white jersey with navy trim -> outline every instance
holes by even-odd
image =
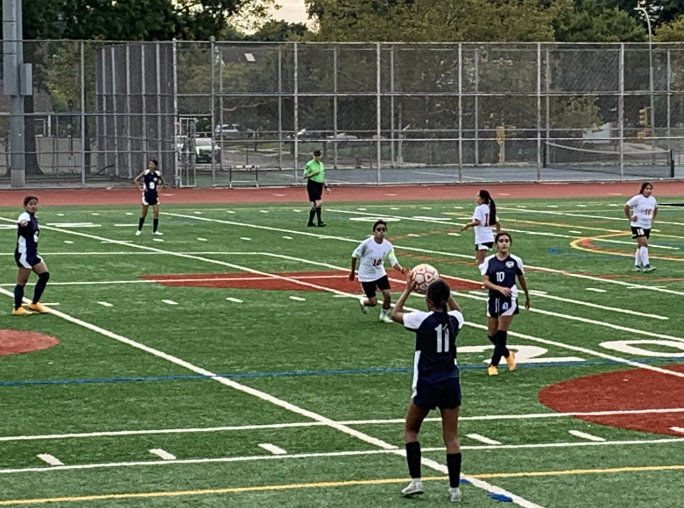
[[[418,385],[432,384],[451,378],[459,378],[459,372],[456,363],[456,337],[465,322],[461,312],[454,310],[448,312],[453,332],[453,336],[446,324],[442,322],[443,317],[441,313],[417,311],[404,314],[403,319],[404,327],[416,333],[416,344],[415,348],[413,386],[414,392]]]
[[[517,300],[518,292],[517,287],[515,282],[518,275],[524,275],[524,267],[521,258],[509,253],[507,257],[501,260],[495,255],[488,256],[480,267],[481,276],[487,275],[493,284],[511,289],[511,297]],[[490,296],[502,296],[498,291],[490,290],[489,292]]]
[[[638,194],[631,198],[626,204],[628,206],[632,209],[632,216],[636,216],[636,221],[630,221],[631,227],[650,229],[652,225],[653,214],[657,206],[657,200],[652,196],[646,197],[642,194]]]
[[[17,220],[18,227],[16,251],[18,255],[24,255],[30,257],[37,255],[38,246],[38,242],[40,231],[38,221],[34,214],[30,214],[27,212],[23,212]],[[22,225],[23,222],[27,225]]]
[[[475,244],[481,244],[494,242],[494,235],[492,230],[491,223],[496,223],[496,218],[490,218],[490,208],[489,204],[481,204],[476,207],[471,218],[478,220],[481,224],[478,226],[474,226],[475,238]]]
[[[352,258],[360,258],[358,270],[358,278],[360,282],[374,282],[386,275],[384,264],[386,259],[389,258],[391,265],[395,266],[398,262],[394,253],[392,244],[388,241],[383,239],[382,243],[377,243],[372,236],[359,244],[352,254]]]

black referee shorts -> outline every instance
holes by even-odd
[[[312,202],[316,201],[321,200],[323,191],[323,183],[314,181],[308,178],[307,185],[307,189],[309,200]]]

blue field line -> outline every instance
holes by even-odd
[[[180,375],[137,377],[105,378],[39,380],[15,381],[0,381],[0,387],[13,387],[39,385],[99,384],[104,383],[123,383],[210,379],[210,376],[194,375]],[[318,376],[371,374],[408,373],[412,372],[413,368],[381,368],[344,369],[334,370],[307,370],[267,372],[235,373],[217,374],[217,377],[233,379],[276,377]],[[517,369],[524,369],[546,367],[571,367],[621,365],[621,362],[606,360],[601,361],[567,362],[557,362],[526,364],[519,365]],[[631,360],[637,363],[647,364],[658,363],[673,363],[684,362],[684,357],[674,357],[672,358],[650,358]],[[481,370],[485,368],[484,362],[480,364],[459,364],[460,371]]]

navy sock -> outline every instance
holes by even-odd
[[[448,472],[450,485],[451,488],[458,488],[460,483],[460,479],[462,458],[462,453],[458,453],[454,454],[446,454]]]
[[[34,294],[33,298],[32,303],[38,303],[45,289],[50,276],[49,272],[45,272],[40,274],[34,290]]]
[[[139,230],[142,230],[145,220],[144,216],[139,219]]]
[[[160,220],[155,218],[154,220],[153,218],[153,232],[156,232],[158,228],[159,221]]]
[[[19,309],[22,306],[24,293],[24,287],[23,285],[19,285],[17,284],[14,289],[14,295],[15,309]]]
[[[406,443],[405,447],[406,449],[406,455],[409,471],[410,477],[413,479],[417,479],[421,478],[421,452],[420,443],[418,441],[414,442]]]

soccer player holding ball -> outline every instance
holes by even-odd
[[[357,260],[359,260],[358,278],[361,284],[366,297],[359,300],[360,309],[364,314],[368,314],[368,307],[375,307],[378,302],[376,294],[376,289],[380,290],[383,296],[383,306],[378,320],[388,323],[392,322],[389,316],[391,303],[390,282],[384,267],[385,260],[389,259],[392,267],[403,274],[407,271],[400,265],[394,253],[392,244],[384,238],[387,231],[387,222],[378,219],[373,226],[373,236],[361,242],[352,255],[349,281],[355,281]]]

